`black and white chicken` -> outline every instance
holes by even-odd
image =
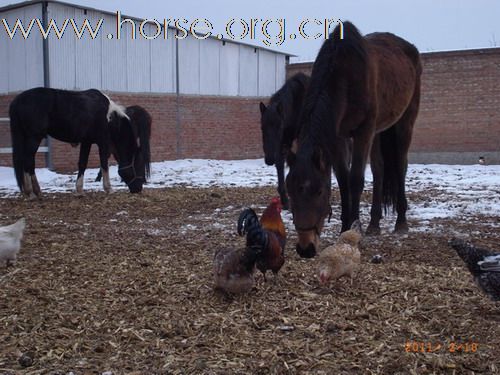
[[[449,241],[450,246],[456,250],[458,254],[466,264],[474,279],[481,289],[494,301],[500,301],[500,254],[487,249],[477,247],[460,239],[454,238]]]

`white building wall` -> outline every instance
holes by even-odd
[[[163,37],[152,40],[150,52],[151,60],[151,92],[176,92],[176,52],[174,34],[173,30],[169,28],[167,38]]]
[[[151,51],[150,53],[151,43],[149,40],[139,37],[134,40],[129,37],[126,39],[127,43],[126,68],[127,66],[127,91],[134,92],[151,92]],[[145,32],[149,33],[145,35],[150,35],[151,28],[148,24],[144,28]]]
[[[22,36],[21,32],[17,31],[13,39],[10,38],[2,23],[0,26],[0,93],[7,93],[16,92],[43,85],[43,44],[42,39],[38,33],[38,26],[34,24],[30,36],[26,39]],[[0,13],[0,18],[5,19],[12,31],[17,18],[27,27],[32,19],[42,19],[42,4],[35,4],[20,8]]]
[[[240,60],[239,51],[239,45],[234,43],[226,43],[221,44],[220,51],[220,66],[219,70],[220,82],[220,86],[219,95],[234,96],[239,95],[239,58]]]
[[[216,95],[220,94],[220,50],[222,45],[221,41],[213,39],[207,39],[200,42],[200,94],[205,95]]]
[[[179,90],[180,94],[239,96],[270,96],[285,82],[285,56],[280,54],[246,45],[209,38],[202,41],[191,36],[178,40],[174,38],[174,31],[170,28],[166,39],[163,31],[155,40],[147,40],[139,34],[140,20],[134,20],[136,29],[136,39],[132,39],[132,25],[126,21],[121,28],[121,39],[117,39],[117,15],[106,14],[96,10],[87,10],[60,3],[48,2],[48,20],[53,19],[60,29],[66,20],[73,19],[79,30],[86,19],[94,29],[103,19],[97,38],[93,39],[87,29],[79,40],[69,22],[61,39],[51,30],[48,42],[48,51],[50,87],[73,90],[94,88],[115,92],[148,92],[175,93],[177,84],[176,55],[178,50],[178,71]],[[18,33],[12,42],[0,28],[0,51],[7,51],[0,54],[0,93],[13,92],[43,85],[43,38],[35,24],[31,36],[26,42]],[[19,17],[26,26],[32,18],[42,19],[42,4],[36,4],[0,13],[0,18],[6,18],[11,26]],[[156,33],[157,27],[150,24],[145,26],[145,32],[149,37]]]
[[[103,48],[101,38],[92,39],[91,35],[85,32],[80,40],[75,40],[75,87],[69,89],[84,90],[90,88],[102,88],[102,74],[103,68],[102,64]],[[76,23],[80,28],[86,18],[94,28],[102,16],[100,12],[90,10],[85,13],[82,9],[75,9],[74,15]],[[55,60],[59,58],[56,50]]]
[[[243,45],[240,45],[239,48],[240,53],[239,66],[239,96],[258,96],[258,50],[255,48]]]
[[[273,94],[278,88],[276,86],[277,81],[276,76],[277,71],[276,70],[276,54],[265,50],[259,50],[258,59],[259,57],[258,66],[258,96],[269,96]]]
[[[69,25],[60,39],[52,29],[48,39],[49,51],[49,64],[50,86],[55,88],[66,89],[76,89],[76,39],[72,31],[72,27]],[[48,20],[53,19],[59,28],[62,28],[65,21],[75,17],[75,13],[81,10],[70,7],[54,3],[49,3],[48,8]],[[80,40],[78,44],[82,43]]]
[[[184,39],[179,39],[178,42],[179,64],[179,88],[181,94],[200,94],[200,66],[201,62],[200,51],[200,40],[199,40],[191,36]]]
[[[276,54],[275,59],[276,57],[276,77],[275,75],[276,82],[275,91],[276,91],[285,83],[286,79],[286,56],[281,54]]]

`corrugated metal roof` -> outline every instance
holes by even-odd
[[[57,0],[35,0],[33,1],[25,1],[18,3],[5,6],[0,8],[0,13],[6,11],[44,2],[51,3],[55,3],[79,9],[84,10],[89,10],[103,13],[104,14],[115,16],[116,13],[103,10],[87,6],[80,5]],[[274,53],[283,55],[291,57],[298,57],[295,55],[277,50],[239,41],[236,41],[232,39],[224,38],[219,39],[215,36],[211,36],[208,38],[219,40],[222,42],[226,42],[231,43],[244,45],[263,50],[266,50]],[[143,18],[135,17],[122,14],[122,17],[141,22],[144,20]],[[171,29],[176,30],[175,26],[167,26]]]

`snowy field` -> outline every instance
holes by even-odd
[[[409,218],[416,220],[424,226],[433,219],[462,218],[466,220],[471,215],[481,215],[500,218],[500,166],[466,165],[413,165],[409,166],[407,178],[407,190],[410,195],[414,193],[424,198],[415,202],[410,199]],[[147,189],[179,186],[194,187],[248,187],[273,186],[277,184],[275,168],[266,166],[263,159],[234,161],[202,160],[186,160],[152,163],[152,175],[145,188]],[[37,169],[37,175],[43,192],[74,192],[76,174],[70,175],[57,174],[46,169]],[[18,192],[12,168],[0,167],[0,198],[17,196]],[[98,169],[86,170],[84,190],[89,191],[102,191],[102,184],[94,182]],[[127,190],[126,186],[120,180],[115,165],[110,170],[111,182],[114,190]],[[367,168],[365,190],[371,191],[372,176],[369,168]],[[362,216],[368,216],[370,206],[362,206]],[[499,220],[487,225],[500,225]]]

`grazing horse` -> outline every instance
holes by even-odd
[[[309,82],[310,77],[302,73],[297,73],[286,81],[284,85],[271,97],[268,106],[261,102],[260,104],[261,120],[261,125],[265,163],[268,165],[275,165],[278,178],[278,190],[283,208],[288,210],[288,195],[287,197],[284,175],[284,168],[286,159],[294,141],[297,137],[299,132],[299,117],[304,98]]]
[[[394,205],[397,212],[396,231],[408,230],[406,219],[407,202],[405,194],[405,181],[407,166],[407,158],[413,127],[419,109],[421,64],[418,50],[410,43],[390,33],[374,33],[363,37],[353,24],[345,22],[339,24],[322,46],[314,64],[310,84],[301,114],[301,131],[299,135],[297,151],[289,159],[290,170],[286,183],[290,197],[294,223],[299,237],[297,252],[303,257],[314,257],[319,246],[319,238],[326,217],[330,212],[329,204],[332,166],[336,166],[335,170],[342,201],[342,231],[348,230],[353,222],[359,218],[359,204],[364,185],[364,174],[368,156],[371,156],[371,166],[374,178],[371,220],[367,231],[373,233],[380,232],[379,222],[382,215],[382,206]],[[338,140],[352,138],[353,144],[351,164],[343,159],[347,156],[336,148]]]
[[[9,109],[15,175],[20,191],[29,197],[41,196],[41,191],[35,173],[35,155],[41,141],[45,136],[50,136],[61,141],[73,144],[81,143],[76,189],[78,193],[82,193],[84,172],[87,166],[91,144],[97,144],[99,150],[100,166],[104,176],[103,185],[106,192],[111,192],[108,168],[108,159],[110,144],[114,146],[121,162],[119,166],[124,171],[120,175],[127,184],[132,193],[141,192],[143,182],[132,175],[126,167],[132,162],[138,171],[144,168],[138,137],[134,132],[129,118],[125,113],[123,108],[115,103],[100,91],[94,89],[85,91],[71,91],[48,88],[35,88],[23,92],[14,98]]]
[[[144,163],[139,163],[137,168],[134,166],[138,163],[132,163],[118,171],[124,173],[133,173],[135,179],[142,179],[145,183],[150,175],[150,143],[152,119],[151,115],[142,107],[137,105],[126,107],[125,112],[130,119],[134,133],[137,136],[138,135],[140,150],[140,156],[144,161]],[[114,148],[111,144],[111,151],[116,161],[119,161],[119,157]],[[97,182],[102,179],[102,174],[100,169],[95,181]],[[140,165],[145,165],[141,170]]]

